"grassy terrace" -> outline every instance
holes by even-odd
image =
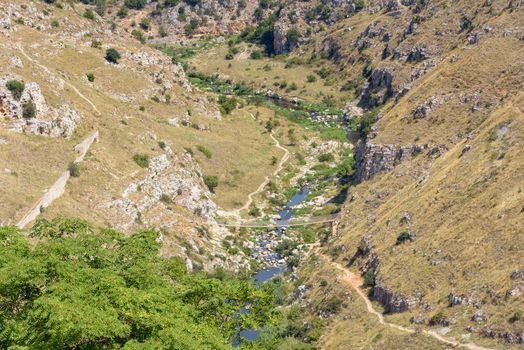
[[[330,126],[323,126],[314,121],[310,117],[309,112],[325,113],[331,115],[337,115],[341,113],[339,109],[325,103],[305,103],[300,101],[295,104],[285,103],[293,108],[285,107],[278,105],[278,98],[273,98],[265,92],[257,91],[245,86],[222,80],[216,77],[196,72],[191,72],[188,74],[190,82],[201,90],[226,95],[232,95],[246,98],[247,101],[258,106],[270,109],[279,115],[307,129],[318,132],[323,140],[337,140],[341,142],[347,142],[347,137],[345,131],[333,122]]]

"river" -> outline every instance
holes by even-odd
[[[294,207],[300,204],[305,200],[309,193],[308,187],[302,189],[293,196],[279,213],[279,217],[277,221],[278,228],[276,230],[277,235],[280,235],[287,229],[289,220],[294,216]],[[285,263],[279,265],[261,269],[256,272],[253,276],[254,283],[258,285],[269,280],[275,276],[289,270]],[[233,347],[239,347],[241,340],[248,341],[252,341],[257,339],[260,335],[260,330],[252,329],[241,329],[233,341]],[[277,260],[281,260],[281,258],[277,252],[273,251],[267,255],[268,259]],[[242,308],[239,313],[243,313],[247,312],[246,308]],[[262,242],[263,247],[274,245],[267,245],[268,242]]]

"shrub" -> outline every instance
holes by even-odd
[[[118,61],[121,57],[119,53],[116,49],[112,48],[110,48],[106,50],[106,53],[105,58],[108,62],[118,64]]]
[[[144,30],[146,31],[150,29],[150,19],[146,17],[143,17],[140,23],[140,27]]]
[[[281,255],[285,257],[289,257],[293,255],[293,250],[296,249],[299,244],[298,242],[289,239],[285,239],[280,242],[279,242],[275,248],[275,251]]]
[[[340,91],[349,91],[355,89],[357,86],[355,82],[351,80],[349,81],[347,81],[340,89]]]
[[[140,9],[144,8],[147,2],[147,0],[125,0],[125,3],[124,3],[127,8],[134,9]]]
[[[149,165],[149,155],[145,154],[135,154],[133,157],[133,159],[137,165],[143,168],[147,168]]]
[[[118,10],[117,15],[119,18],[123,18],[127,17],[128,13],[128,8],[124,6],[123,6]]]
[[[315,76],[311,74],[309,75],[307,75],[307,82],[311,83],[316,81],[317,80]]]
[[[255,205],[253,203],[249,209],[248,214],[253,217],[259,217],[261,214],[260,209]]]
[[[513,323],[518,321],[522,319],[523,314],[522,310],[518,309],[514,312],[514,313],[512,317],[510,318],[510,322]]]
[[[229,98],[223,95],[221,95],[218,100],[219,105],[220,109],[223,114],[229,114],[236,108],[237,102],[235,98],[233,97]]]
[[[260,59],[264,56],[263,55],[262,51],[258,50],[254,50],[256,51],[251,52],[250,57],[252,59]]]
[[[330,108],[334,108],[336,104],[335,105],[335,100],[333,96],[332,95],[328,95],[323,97],[322,102],[326,107]]]
[[[29,101],[25,103],[24,103],[22,107],[23,113],[23,118],[28,119],[33,119],[36,115],[37,112],[35,104],[34,105],[33,101]]]
[[[409,241],[412,239],[412,235],[410,232],[404,231],[405,232],[401,232],[397,238],[396,243],[398,245],[399,245],[407,241]]]
[[[442,311],[439,311],[431,317],[428,322],[430,326],[440,325],[444,326],[448,323]]]
[[[145,107],[142,105],[140,105],[139,108],[140,111],[145,111]]]
[[[212,158],[212,154],[211,151],[204,146],[202,145],[197,145],[197,150],[201,152],[206,158],[210,159]]]
[[[360,132],[361,137],[366,137],[367,135],[371,130],[374,123],[376,119],[376,117],[379,111],[378,109],[375,109],[368,112],[367,112],[360,118],[358,127],[357,127],[359,134]]]
[[[54,20],[51,22],[51,26],[57,28],[55,27],[59,27],[59,22],[56,20]]]
[[[323,79],[326,79],[331,73],[328,68],[323,67],[319,69],[315,72]]]
[[[175,7],[179,2],[179,0],[164,0],[164,6],[167,7]]]
[[[6,83],[6,88],[10,91],[12,95],[16,100],[20,100],[20,99],[25,88],[25,84],[23,82],[16,80],[11,80]]]
[[[365,273],[364,278],[364,286],[367,287],[374,287],[375,285],[375,276],[374,271],[370,270],[369,270]]]
[[[89,82],[93,82],[95,80],[95,76],[94,73],[90,72],[86,74],[86,76]]]
[[[319,161],[322,162],[331,162],[335,159],[333,154],[331,153],[324,153],[326,154],[321,154],[318,158]]]
[[[146,40],[142,32],[143,31],[137,30],[136,29],[132,31],[131,34],[134,38],[143,44],[145,44]]]
[[[194,154],[193,150],[191,148],[187,147],[186,147],[184,149],[186,153],[190,155],[191,156],[195,155]]]
[[[295,28],[293,27],[287,31],[286,36],[287,42],[290,48],[293,48],[297,46],[301,35],[297,28]]]
[[[70,176],[75,177],[79,177],[80,175],[80,169],[79,164],[75,162],[70,162],[68,166],[68,170],[70,174]]]
[[[207,186],[210,191],[214,193],[215,188],[219,185],[218,178],[217,176],[211,176],[207,175],[203,177],[203,179],[206,186]]]
[[[265,125],[265,128],[267,132],[271,133],[274,127],[274,125],[272,121],[270,120],[268,120]]]
[[[95,16],[94,12],[90,9],[86,9],[84,12],[83,17],[84,17],[90,20],[95,20]]]
[[[101,41],[94,39],[93,39],[91,43],[91,47],[94,48],[100,49],[102,45]]]
[[[362,10],[363,9],[365,5],[364,0],[355,0],[354,2],[355,10],[358,11]]]
[[[179,7],[178,11],[178,15],[177,18],[180,22],[184,22],[186,21],[185,8],[183,7]]]
[[[190,6],[194,6],[198,5],[203,1],[201,0],[184,0],[186,4],[188,4]]]
[[[184,34],[185,32],[188,37],[192,36],[195,31],[195,28],[192,27],[191,24],[186,24],[184,27]]]
[[[335,314],[339,312],[342,306],[343,302],[342,300],[337,297],[332,297],[324,302],[322,308],[325,311],[331,314]]]
[[[160,196],[160,201],[164,203],[165,204],[171,204],[172,202],[172,200],[170,196],[164,193]]]
[[[95,6],[95,10],[98,15],[102,17],[104,15],[106,8],[106,0],[90,0],[90,4],[94,2]],[[82,1],[85,2],[85,0]]]

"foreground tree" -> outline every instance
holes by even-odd
[[[50,221],[40,219],[29,234],[38,242],[33,248],[15,227],[0,228],[0,349],[19,346],[36,349],[229,349],[231,340],[241,325],[260,325],[261,321],[268,318],[273,301],[271,293],[258,289],[248,280],[235,279],[223,273],[219,277],[212,277],[204,273],[188,274],[181,258],[165,259],[158,256],[160,245],[157,231],[146,230],[127,236],[109,229],[97,230],[83,220],[58,218]],[[249,315],[239,315],[236,310],[247,303],[255,303]]]

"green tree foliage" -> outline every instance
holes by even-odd
[[[231,340],[239,327],[261,327],[265,319],[272,318],[274,298],[267,287],[255,287],[250,281],[234,278],[226,273],[216,273],[214,277],[204,273],[188,274],[181,258],[166,259],[159,257],[158,233],[154,230],[141,230],[130,236],[109,229],[95,230],[83,220],[58,218],[51,221],[39,220],[30,232],[37,241],[36,245],[30,244],[16,227],[0,227],[0,348],[59,349],[229,349]],[[237,315],[236,310],[247,303],[252,305],[249,314]]]
[[[256,10],[254,15],[256,19],[260,21],[257,26],[247,26],[241,34],[240,38],[246,41],[258,44],[263,45],[267,54],[272,56],[275,52],[274,47],[274,29],[275,23],[278,19],[280,15],[280,8],[265,19],[261,20],[263,12],[260,7]],[[257,14],[257,11],[261,13]]]
[[[273,131],[274,125],[272,121],[271,120],[267,120],[269,121],[266,121],[265,128],[268,133],[271,133]]]
[[[136,29],[132,31],[131,34],[135,39],[139,41],[143,44],[145,44],[146,40],[146,38],[144,36],[142,31]]]
[[[363,9],[365,5],[364,0],[355,0],[354,2],[355,10],[358,11],[362,10]]]
[[[144,30],[146,31],[150,29],[151,23],[150,19],[146,17],[144,17],[140,22],[140,27]]]
[[[117,15],[119,18],[123,18],[127,17],[128,13],[128,8],[124,6],[123,6],[118,10]]]
[[[287,43],[290,49],[294,48],[297,46],[301,36],[301,34],[297,28],[293,27],[294,28],[291,28],[287,31],[286,36]]]
[[[361,137],[366,137],[368,134],[372,129],[372,127],[376,120],[376,117],[379,111],[379,109],[374,109],[370,111],[365,113],[364,114],[361,118],[360,118],[357,129]]]
[[[212,153],[209,149],[202,145],[197,145],[197,150],[201,152],[206,158],[211,159],[212,157]]]
[[[75,177],[79,177],[80,175],[80,167],[78,163],[76,162],[71,162],[68,166],[68,171],[69,169],[70,176]]]
[[[374,287],[375,283],[375,275],[374,271],[370,270],[368,270],[364,275],[364,286],[369,287]]]
[[[202,0],[184,0],[186,4],[188,4],[190,6],[195,6],[201,4]]]
[[[91,20],[95,20],[95,16],[94,12],[90,9],[86,9],[84,12],[83,16],[88,19]]]
[[[316,81],[317,80],[315,75],[310,74],[308,75],[307,76],[307,82],[311,83]]]
[[[260,50],[255,50],[251,52],[250,57],[252,59],[260,59],[264,56],[262,51]]]
[[[137,165],[138,165],[143,168],[147,168],[149,165],[149,155],[145,154],[135,154],[133,157],[133,159]]]
[[[207,175],[203,177],[203,179],[205,184],[209,189],[212,192],[214,192],[214,190],[218,185],[219,184],[218,177],[216,176],[211,176]]]
[[[32,119],[36,117],[37,111],[36,106],[33,102],[33,101],[30,100],[23,104],[22,109],[23,114],[23,118],[28,119]]]
[[[175,7],[179,2],[179,0],[164,0],[164,6],[167,7]]]
[[[125,0],[124,5],[125,3],[125,6],[131,9],[136,9],[138,10],[144,8],[147,3],[147,0]]]
[[[118,64],[118,61],[121,57],[119,53],[116,49],[112,48],[110,48],[106,50],[106,53],[105,58],[108,62]]]
[[[220,111],[224,114],[229,114],[236,108],[237,104],[237,100],[233,97],[229,98],[224,95],[220,95],[218,100]]]
[[[333,154],[331,153],[324,153],[319,156],[318,159],[321,162],[333,162],[334,160],[335,159]]]
[[[25,84],[23,82],[16,80],[11,80],[6,83],[6,88],[10,91],[12,95],[16,100],[20,100],[20,99],[25,88]]]

